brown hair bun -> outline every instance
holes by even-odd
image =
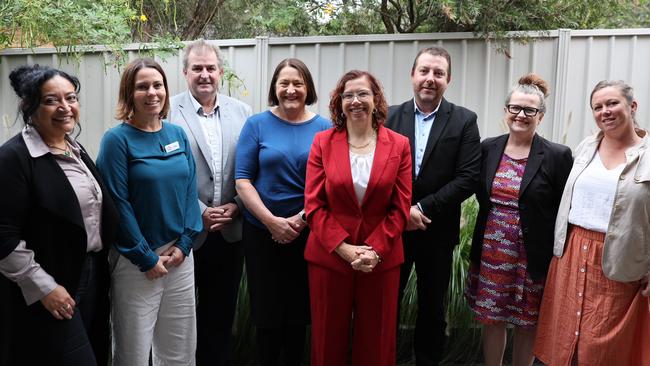
[[[544,97],[548,97],[549,93],[549,87],[548,83],[537,74],[533,73],[528,73],[530,74],[526,74],[519,78],[518,83],[520,85],[533,85],[537,87],[542,93]]]

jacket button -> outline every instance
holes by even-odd
[[[210,181],[213,181],[213,176],[210,176],[209,180],[210,178]]]
[[[528,233],[529,231],[528,227],[523,228],[523,233]]]
[[[519,206],[520,209],[525,210],[526,206],[525,204],[521,203]]]
[[[207,202],[208,204],[212,204],[212,200],[210,198]]]

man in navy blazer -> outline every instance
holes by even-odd
[[[401,268],[400,289],[400,301],[414,263],[417,276],[418,312],[414,340],[414,346],[417,366],[436,365],[442,360],[446,340],[445,301],[450,275],[453,249],[459,241],[461,203],[472,194],[478,182],[480,170],[480,140],[476,113],[451,103],[442,97],[451,80],[451,59],[449,53],[441,47],[429,47],[421,50],[416,57],[411,72],[414,98],[401,104],[390,107],[386,126],[408,137],[410,141],[413,163],[413,191],[409,222],[403,237],[405,260]]]
[[[199,200],[204,226],[203,232],[194,243],[195,267],[195,283],[197,290],[197,348],[196,357],[197,365],[231,365],[230,340],[243,264],[243,250],[240,244],[242,227],[239,205],[236,195],[234,180],[234,168],[235,150],[243,124],[251,114],[251,107],[242,102],[218,93],[218,89],[223,73],[223,60],[218,47],[198,39],[185,47],[183,58],[183,70],[189,89],[171,98],[170,122],[181,126],[186,132],[195,159]]]

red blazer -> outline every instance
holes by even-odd
[[[339,131],[332,129],[318,133],[314,138],[307,166],[305,194],[305,209],[310,229],[305,255],[307,261],[344,273],[355,271],[333,250],[344,241],[351,244],[371,246],[382,258],[382,262],[376,267],[375,271],[382,271],[401,264],[403,260],[402,234],[409,217],[412,184],[410,146],[407,138],[380,125],[377,134],[377,143],[367,190],[360,206],[353,188],[346,129]]]

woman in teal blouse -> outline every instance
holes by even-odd
[[[138,59],[131,62],[122,75],[117,112],[117,118],[125,121],[108,131],[103,137],[97,164],[121,215],[120,226],[114,248],[110,257],[112,272],[111,297],[112,301],[113,365],[147,365],[151,348],[154,364],[193,364],[196,345],[196,329],[192,248],[193,240],[202,228],[196,188],[195,165],[186,136],[181,128],[163,121],[169,109],[168,87],[164,71],[153,59]]]

